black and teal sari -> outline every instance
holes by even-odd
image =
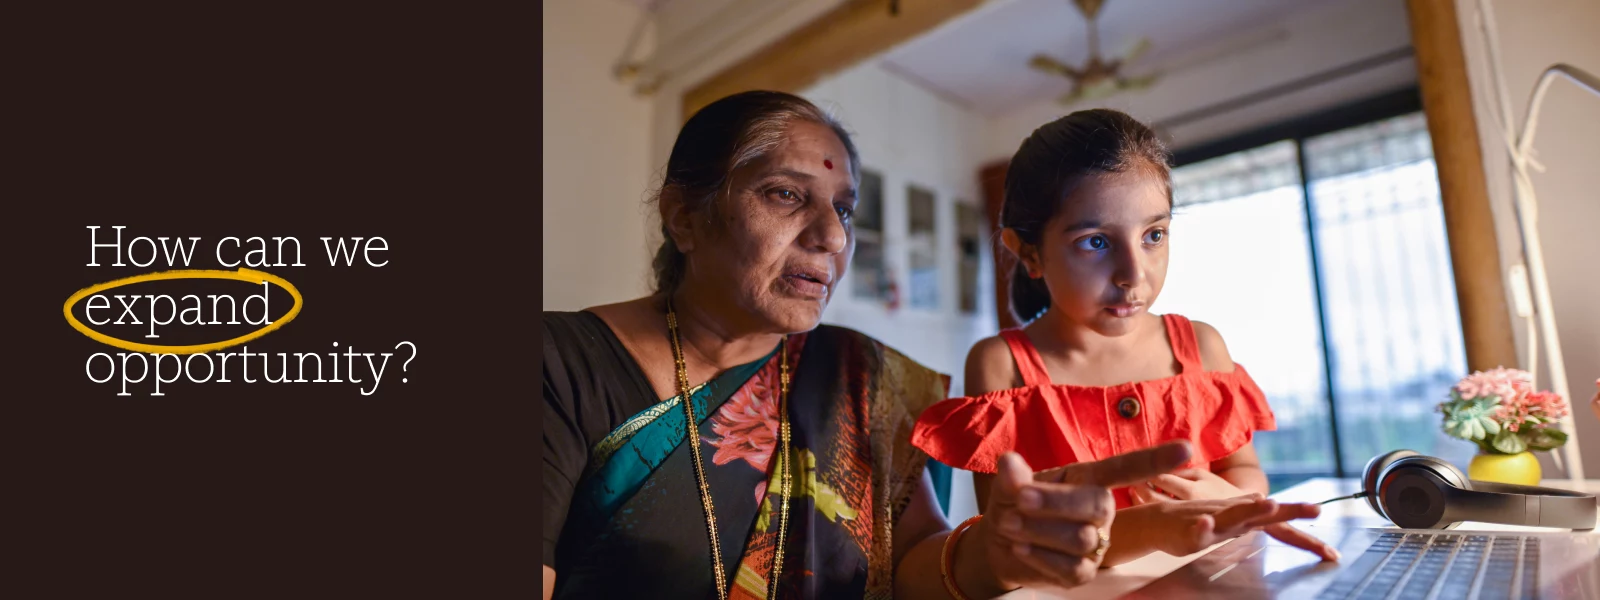
[[[545,313],[545,475],[546,563],[557,571],[557,598],[715,598],[708,533],[686,437],[682,398],[654,399],[641,371],[600,319],[586,313]],[[945,398],[949,380],[856,331],[824,326],[789,339],[792,494],[780,594],[784,598],[889,598],[893,585],[892,528],[921,476],[926,456],[908,444],[910,428],[921,408]],[[702,442],[701,453],[713,498],[730,598],[765,598],[778,529],[778,349],[767,356],[729,370],[689,392]]]

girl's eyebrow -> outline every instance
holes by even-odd
[[[1095,229],[1101,227],[1101,223],[1096,220],[1088,219],[1090,220],[1083,220],[1072,224],[1064,229],[1069,232],[1087,229]]]
[[[1095,229],[1103,227],[1103,223],[1097,220],[1091,219],[1087,219],[1071,224],[1063,230],[1069,232],[1089,229]],[[1156,215],[1146,221],[1146,225],[1153,224],[1171,218],[1172,213],[1168,211]]]

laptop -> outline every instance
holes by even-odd
[[[1467,529],[1469,523],[1453,530],[1418,530],[1315,523],[1299,527],[1336,546],[1343,558],[1337,563],[1322,561],[1313,554],[1278,541],[1257,530],[1240,537],[1133,592],[1122,598],[1216,598],[1324,600],[1344,599],[1447,600],[1539,599],[1543,600],[1600,599],[1600,534],[1543,529],[1536,532]]]

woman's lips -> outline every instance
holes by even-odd
[[[818,299],[826,299],[828,295],[828,287],[824,280],[808,273],[794,273],[783,276],[781,280],[786,283],[788,287],[802,297]]]

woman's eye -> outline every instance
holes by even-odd
[[[1161,243],[1166,238],[1166,231],[1159,229],[1146,233],[1145,242],[1148,244],[1156,245]]]
[[[1109,241],[1102,235],[1094,235],[1082,239],[1077,242],[1077,247],[1083,250],[1092,251],[1106,250],[1109,246]]]
[[[839,215],[842,222],[849,222],[849,221],[853,215],[854,209],[847,205],[840,205],[836,207],[836,211]]]
[[[779,201],[787,203],[798,202],[801,198],[798,192],[787,188],[780,188],[768,192],[769,196]]]

